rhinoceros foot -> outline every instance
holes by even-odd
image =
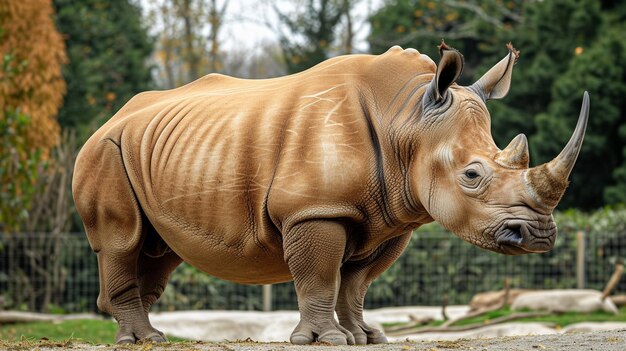
[[[301,322],[291,335],[290,340],[291,343],[300,345],[309,344],[316,342],[327,343],[335,345],[355,345],[355,338],[352,333],[340,325],[335,321],[331,327],[320,330],[313,325]]]
[[[373,331],[367,334],[367,343],[370,344],[376,344],[387,343],[388,341],[387,337],[381,332],[379,330],[375,329]]]
[[[356,345],[375,344],[387,343],[388,341],[385,335],[379,330],[375,328],[371,327],[363,321],[348,321],[350,322],[343,321],[344,325],[351,333],[354,337],[355,343]]]
[[[116,344],[134,344],[140,341],[156,342],[158,343],[163,342],[167,342],[167,338],[165,337],[163,333],[153,328],[143,328],[143,330],[139,329],[135,331],[131,328],[120,328],[120,329],[116,337]]]
[[[292,334],[290,339],[291,343],[300,345],[309,344],[315,341],[323,343],[327,343],[335,345],[347,345],[348,343],[346,335],[339,331],[331,330],[323,333],[314,340],[313,335],[301,332]]]

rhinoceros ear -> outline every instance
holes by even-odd
[[[425,98],[431,101],[437,102],[443,99],[448,88],[458,79],[462,72],[464,64],[463,56],[456,50],[448,46],[443,42],[438,46],[441,58],[434,78],[428,87]]]
[[[499,99],[505,97],[509,91],[511,80],[513,67],[519,56],[519,52],[513,47],[511,43],[508,43],[509,54],[487,72],[476,82],[469,87],[485,100],[492,99]]]

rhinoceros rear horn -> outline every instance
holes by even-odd
[[[529,155],[527,137],[523,134],[519,134],[511,141],[507,147],[496,155],[495,161],[499,164],[505,167],[515,169],[521,169],[528,168],[529,164]]]
[[[509,54],[487,72],[469,88],[473,90],[484,100],[493,99],[499,99],[505,97],[509,91],[513,67],[519,56],[519,52],[510,43],[506,45],[509,50]]]
[[[448,88],[458,79],[462,72],[464,64],[463,56],[456,50],[448,46],[443,42],[438,46],[441,57],[435,76],[431,83],[429,84],[425,98],[429,101],[439,102],[443,99]]]

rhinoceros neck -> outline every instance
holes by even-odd
[[[375,186],[370,187],[369,196],[374,200],[371,204],[373,211],[379,213],[386,226],[391,228],[416,226],[433,221],[411,188],[411,182],[410,165],[418,150],[419,129],[418,125],[422,109],[422,98],[427,84],[432,76],[416,74],[401,85],[393,96],[377,96],[377,91],[373,89],[361,95],[360,104],[363,117],[366,123],[374,152],[374,164],[372,178]]]

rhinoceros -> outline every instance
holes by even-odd
[[[508,44],[508,54],[470,87],[456,84],[465,63],[459,51],[441,43],[439,65],[416,50],[393,47],[381,55],[349,55],[332,58],[298,74],[273,79],[249,80],[211,74],[173,90],[139,93],[88,139],[77,158],[73,180],[73,195],[90,244],[98,259],[100,284],[97,306],[119,322],[116,343],[133,343],[140,339],[167,340],[149,322],[148,311],[164,290],[170,274],[183,260],[214,277],[245,284],[264,284],[294,281],[301,320],[289,338],[292,343],[305,344],[317,341],[335,344],[386,343],[384,334],[363,322],[363,300],[369,285],[402,254],[415,228],[435,220],[458,236],[482,248],[507,255],[549,251],[553,247],[557,230],[551,214],[568,185],[568,178],[580,150],[586,127],[589,103],[586,92],[578,123],[571,139],[560,154],[550,162],[529,169],[527,138],[521,133],[502,151],[493,143],[486,100],[503,98],[508,92],[518,52]]]

